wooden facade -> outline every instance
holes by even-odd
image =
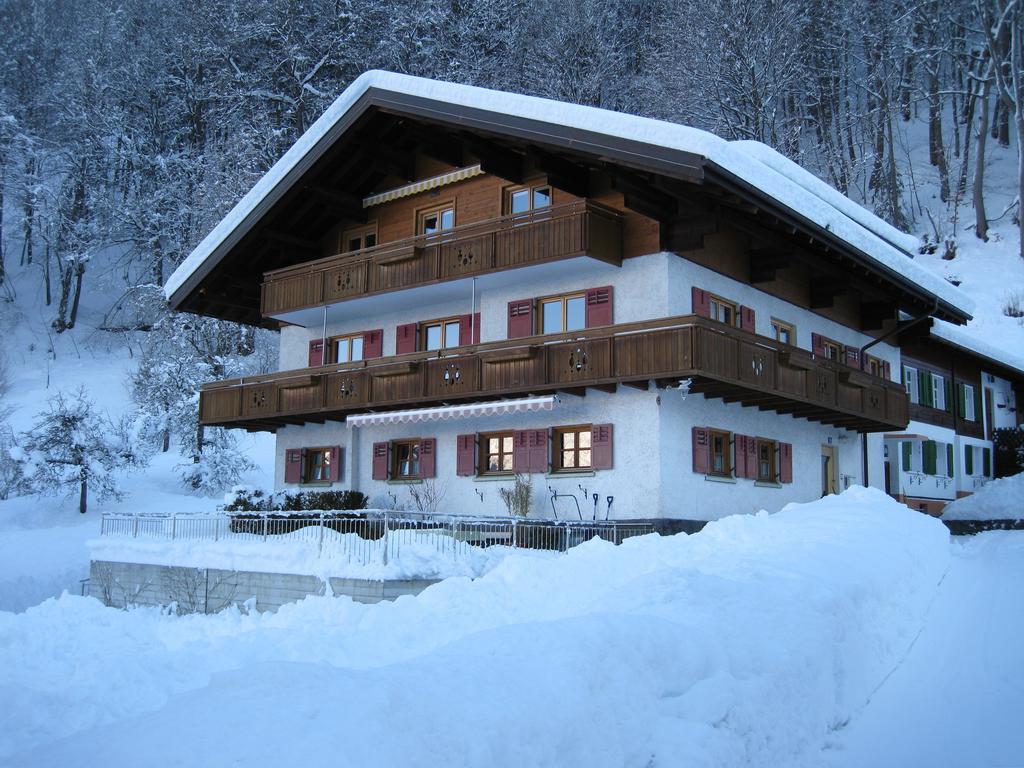
[[[613,325],[569,334],[551,334],[371,360],[345,365],[334,365],[206,384],[201,391],[200,408],[202,424],[272,431],[283,425],[341,419],[347,414],[400,407],[440,405],[459,401],[563,391],[582,396],[588,387],[610,390],[621,384],[645,388],[652,379],[662,386],[675,385],[688,379],[691,392],[864,432],[904,429],[908,418],[908,399],[902,386],[773,340],[698,317],[689,315],[637,323]]]
[[[529,265],[584,256],[615,264],[622,263],[622,213],[595,202],[582,200],[520,214],[502,216],[456,227],[443,233],[413,236],[267,273],[262,286],[261,310],[266,317],[300,309]]]
[[[917,340],[901,345],[902,364],[905,370],[908,366],[919,372],[926,372],[942,376],[949,384],[946,390],[946,408],[939,408],[918,402],[909,402],[909,416],[911,420],[951,429],[958,435],[980,439],[990,439],[984,434],[983,417],[984,402],[982,380],[982,367],[978,358],[928,339]],[[962,385],[971,385],[975,394],[975,419],[968,419],[962,411],[957,389]],[[991,424],[991,414],[987,421]]]

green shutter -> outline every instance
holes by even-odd
[[[990,477],[991,473],[991,449],[987,447],[983,447],[983,473],[985,477]]]
[[[935,475],[937,462],[937,443],[934,441],[925,441],[923,448],[923,473],[930,475]]]
[[[959,409],[957,415],[960,419],[964,419],[966,414],[966,389],[964,383],[958,383],[957,386]]]
[[[944,392],[945,396],[944,401],[946,411],[952,413],[953,409],[952,390],[952,381],[948,376],[944,380]]]
[[[973,467],[973,447],[969,445],[964,445],[964,471],[967,476],[972,475],[974,470]]]
[[[906,441],[901,443],[902,447],[902,467],[903,471],[910,471],[912,464],[912,442]]]
[[[934,401],[932,385],[932,373],[925,371],[919,371],[919,379],[920,401],[921,404],[928,407],[934,407]]]
[[[952,444],[947,444],[946,447],[947,468],[946,475],[951,478],[954,476],[954,450]]]
[[[974,421],[982,422],[982,388],[980,385],[975,387],[974,392],[974,398],[975,402],[974,407]]]

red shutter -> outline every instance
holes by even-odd
[[[419,447],[420,477],[431,478],[436,475],[436,438],[426,438],[420,440]]]
[[[524,430],[517,430],[513,432],[513,471],[517,473],[526,473],[530,471],[529,464],[530,457],[528,431]]]
[[[410,323],[398,326],[396,330],[396,354],[398,355],[415,352],[417,347],[417,335],[418,323]]]
[[[709,468],[709,433],[707,428],[699,427],[692,427],[693,471],[697,473],[706,474]]]
[[[611,469],[613,465],[613,424],[596,424],[591,427],[591,465],[593,469]]]
[[[508,331],[507,335],[509,339],[520,338],[533,335],[534,328],[533,313],[534,304],[532,299],[508,302]]]
[[[480,312],[474,315],[467,314],[459,317],[459,322],[460,327],[459,336],[459,341],[460,345],[466,345],[480,342]]]
[[[329,467],[328,480],[333,483],[340,481],[341,477],[342,454],[342,450],[340,446],[334,446],[329,449]]]
[[[779,478],[781,483],[791,483],[793,475],[792,470],[792,445],[788,443],[783,443],[779,442],[779,454],[780,458],[779,467]]]
[[[458,476],[471,476],[475,474],[476,470],[476,434],[464,434],[457,436],[457,458],[456,467]]]
[[[821,335],[814,333],[811,334],[812,344],[812,351],[814,355],[824,357],[825,355],[824,339]]]
[[[530,472],[541,473],[547,472],[549,468],[548,459],[548,431],[544,429],[528,431],[529,469]]]
[[[604,286],[586,291],[585,298],[585,324],[587,328],[609,325],[613,324],[613,286]]]
[[[302,449],[287,449],[285,460],[285,474],[284,481],[287,483],[302,483]]]
[[[364,332],[363,337],[363,355],[364,359],[372,359],[382,357],[383,328],[370,331]]]
[[[744,478],[748,476],[747,467],[747,455],[746,446],[748,438],[745,435],[735,434],[733,436],[734,462],[734,475],[738,478]]]
[[[747,436],[745,449],[746,459],[746,473],[745,477],[756,480],[758,476],[758,466],[757,441],[755,437],[751,436]]]
[[[316,367],[324,364],[323,355],[323,338],[309,341],[308,363],[309,367]]]
[[[740,329],[751,333],[755,333],[756,323],[756,314],[754,309],[746,306],[742,306],[739,308],[740,320]]]
[[[710,318],[711,314],[710,307],[710,300],[708,292],[694,286],[692,288],[692,314]]]
[[[846,347],[844,353],[845,364],[850,367],[859,368],[859,349],[851,347]]]
[[[882,371],[883,377],[887,380],[891,380],[891,369],[890,362],[886,361],[882,361]]]
[[[389,443],[385,442],[377,442],[373,444],[372,459],[372,478],[375,480],[387,480],[389,472]]]

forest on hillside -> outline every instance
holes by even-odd
[[[986,146],[1021,147],[1024,136],[1024,4],[1019,0],[792,0],[634,0],[328,0],[171,2],[166,0],[0,0],[0,192],[0,300],[17,305],[27,285],[44,306],[52,335],[74,329],[85,299],[102,308],[101,331],[145,338],[133,395],[147,413],[164,451],[173,433],[194,456],[201,447],[189,385],[268,366],[254,330],[168,311],[159,287],[190,250],[351,81],[368,68],[379,68],[586,104],[694,125],[729,139],[760,140],[783,152],[895,225],[923,236],[932,248],[951,253],[967,230],[985,239],[989,221],[1020,221],[1020,202],[987,206]],[[927,168],[910,154],[926,142]],[[1024,185],[1024,158],[1015,176]]]

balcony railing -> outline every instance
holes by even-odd
[[[680,316],[658,320],[608,326],[569,333],[543,335],[272,374],[205,384],[199,401],[202,424],[243,427],[252,430],[273,430],[282,425],[340,419],[347,414],[565,390],[582,392],[587,387],[613,388],[620,384],[645,387],[650,379],[667,386],[689,378],[692,392],[862,431],[904,429],[908,420],[908,397],[900,385],[785,344],[695,316]]]
[[[260,297],[263,316],[279,315],[295,310],[354,299],[359,297],[522,266],[582,256],[587,256],[618,264],[622,255],[621,214],[591,201],[578,202],[489,220],[459,227],[435,235],[413,237],[265,273]]]

